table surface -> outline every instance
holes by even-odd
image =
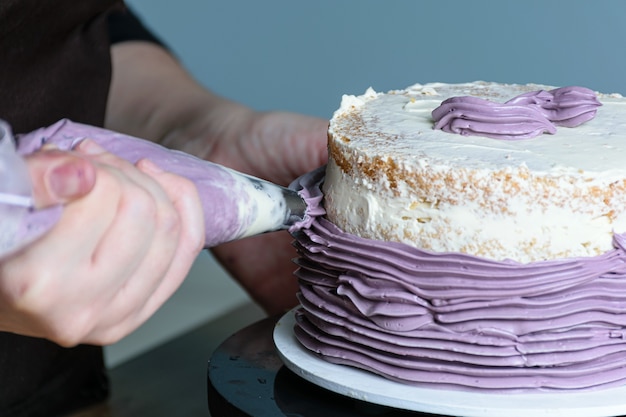
[[[244,305],[181,336],[117,366],[110,370],[111,394],[108,401],[70,415],[65,417],[136,417],[140,416],[161,417],[210,417],[207,402],[207,366],[211,353],[226,339],[239,329],[264,318],[259,312],[259,308],[253,305]]]

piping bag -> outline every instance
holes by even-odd
[[[149,159],[164,170],[186,177],[196,185],[203,206],[205,225],[205,247],[212,247],[227,242],[276,230],[298,230],[298,224],[305,222],[308,216],[306,202],[298,193],[297,189],[283,187],[201,159],[186,153],[169,149],[149,141],[68,120],[61,120],[53,125],[20,136],[17,149],[13,143],[10,127],[0,120],[0,258],[28,244],[52,228],[64,209],[60,206],[39,210],[32,209],[31,187],[27,169],[22,157],[38,150],[45,144],[53,144],[62,150],[70,150],[82,140],[88,138],[95,141],[106,150],[132,163],[144,158]]]

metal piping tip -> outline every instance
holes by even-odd
[[[282,187],[282,192],[286,205],[284,225],[287,228],[303,220],[305,217],[308,207],[304,199],[299,195],[297,191],[288,188]]]

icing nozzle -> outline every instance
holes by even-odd
[[[223,167],[214,167],[228,172],[231,176],[236,189],[241,191],[240,198],[241,212],[246,216],[238,224],[245,225],[237,238],[251,236],[267,232],[288,229],[295,224],[304,220],[307,210],[307,204],[296,190],[285,187],[254,177]]]
[[[284,224],[283,225],[285,229],[305,219],[308,208],[306,201],[301,197],[297,191],[287,188],[282,187],[283,194],[286,204],[286,215]]]

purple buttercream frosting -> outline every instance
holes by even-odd
[[[303,345],[327,361],[361,368],[404,383],[471,390],[559,390],[588,389],[624,384],[626,378],[626,236],[614,235],[614,249],[596,257],[561,259],[524,264],[513,261],[495,261],[458,253],[433,253],[398,243],[364,239],[344,232],[324,217],[320,187],[325,175],[322,168],[293,183],[310,205],[311,221],[298,230],[292,230],[300,256],[297,260],[301,307],[297,313],[296,337]]]
[[[502,139],[523,139],[536,137],[544,133],[552,134],[556,133],[556,126],[575,127],[594,118],[598,107],[601,105],[593,91],[586,88],[573,86],[554,89],[549,91],[541,90],[522,94],[504,103],[499,103],[475,97],[465,96],[446,99],[432,113],[435,129],[440,129],[446,132],[464,135],[474,135]]]

